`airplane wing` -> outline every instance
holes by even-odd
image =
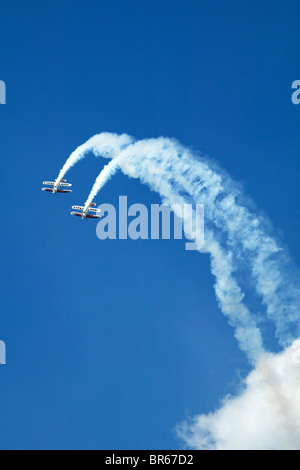
[[[89,208],[89,212],[99,213],[102,211],[99,209]]]
[[[54,190],[50,188],[42,188],[43,191],[49,192],[53,193]]]
[[[57,190],[57,193],[72,193],[72,190]]]
[[[46,181],[42,183],[45,185],[53,185],[53,186],[57,183],[54,182]]]
[[[102,217],[99,215],[88,215],[90,214],[86,215],[86,218],[89,219],[99,219]]]
[[[72,206],[72,209],[82,211],[84,210],[84,207],[82,206],[78,206],[74,205],[76,206]]]
[[[99,219],[102,217],[99,215],[91,215],[87,214],[85,218],[90,219]],[[79,212],[71,212],[71,214],[72,216],[81,217],[83,216],[83,214]]]
[[[60,186],[63,187],[70,187],[73,185],[69,183],[60,183]]]

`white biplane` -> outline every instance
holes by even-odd
[[[54,194],[61,193],[70,193],[73,191],[71,190],[59,189],[62,187],[70,187],[73,185],[69,183],[67,183],[65,179],[60,179],[62,180],[56,180],[55,182],[47,181],[43,182],[44,185],[49,186],[53,186],[53,188],[45,188],[47,187],[42,188],[43,191],[50,192]]]
[[[96,204],[95,203],[91,203],[88,207],[80,206],[72,206],[72,210],[73,209],[81,212],[71,212],[71,215],[79,217],[81,217],[82,220],[87,219],[99,219],[103,216],[100,215],[101,210],[95,208]],[[94,214],[96,215],[91,215],[90,212],[96,213]]]

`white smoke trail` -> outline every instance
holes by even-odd
[[[286,407],[274,407],[269,404],[275,400],[274,389],[261,380],[254,381],[254,386],[250,388],[252,377],[260,377],[261,364],[281,364],[287,368],[287,375],[281,374],[277,371],[276,388],[282,390],[283,402],[291,395],[286,385],[289,373],[286,361],[277,361],[277,357],[289,357],[290,346],[300,335],[300,300],[299,277],[290,260],[286,250],[278,241],[267,218],[253,209],[253,203],[247,199],[237,184],[221,169],[213,162],[195,154],[172,139],[160,138],[134,142],[132,139],[118,154],[117,164],[126,175],[139,179],[161,195],[163,201],[169,205],[191,203],[195,205],[200,203],[205,205],[205,246],[201,251],[210,255],[212,273],[216,279],[215,290],[220,308],[234,328],[236,337],[241,348],[256,366],[246,385],[246,391],[251,388],[252,393],[246,393],[241,397],[250,396],[249,402],[258,410],[253,418],[252,424],[254,429],[252,434],[246,433],[244,441],[238,441],[239,427],[230,434],[237,436],[237,440],[224,440],[224,434],[218,432],[219,417],[224,415],[229,423],[233,422],[239,411],[242,417],[243,410],[239,398],[230,402],[238,406],[229,406],[227,400],[221,409],[213,415],[196,417],[193,422],[182,425],[179,432],[186,444],[198,448],[231,448],[239,447],[251,448],[256,446],[255,429],[259,427],[260,408],[256,401],[264,394],[270,424],[273,416],[275,424],[285,419]],[[259,312],[256,316],[247,304],[254,293],[265,308],[266,317],[274,323],[276,336],[281,346],[287,348],[281,356],[267,355],[264,349],[260,324],[263,312]],[[269,448],[280,448],[280,441],[285,447],[300,448],[299,428],[300,424],[300,412],[297,407],[295,421],[287,433],[279,426],[279,433],[270,430],[270,440],[262,440],[262,446]],[[98,178],[88,200],[92,200],[114,172],[105,168]],[[295,372],[293,400],[299,392],[298,368]],[[115,159],[115,149],[119,145],[111,139],[111,152],[103,156]],[[97,155],[104,154],[95,146],[91,149]],[[292,436],[291,428],[297,430],[296,437]],[[259,389],[259,383],[263,383],[262,390]],[[241,400],[248,407],[248,401]],[[241,419],[240,428],[244,424]]]
[[[58,176],[56,181],[60,181],[73,166],[78,162],[85,157],[86,154],[92,151],[95,155],[100,156],[112,158],[116,157],[124,148],[132,142],[132,138],[126,134],[119,135],[110,133],[102,133],[92,137],[84,144],[78,147],[69,157],[65,163]]]
[[[300,402],[299,398],[300,386],[300,340],[296,340],[293,344],[280,354],[266,354],[261,357],[256,367],[249,375],[243,385],[243,390],[235,397],[227,397],[223,402],[221,407],[213,413],[206,415],[200,415],[177,426],[177,435],[190,448],[202,450],[300,450]]]
[[[103,169],[96,180],[89,196],[85,204],[85,209],[88,208],[98,193],[107,182],[116,172],[120,167],[120,163],[121,161],[120,157],[119,157],[110,161]]]
[[[229,323],[235,330],[235,336],[241,348],[248,356],[250,362],[255,363],[264,352],[264,348],[260,330],[258,328],[255,320],[248,309],[243,303],[244,295],[242,291],[234,277],[235,268],[234,266],[231,252],[226,252],[222,246],[222,241],[217,233],[213,232],[210,228],[206,227],[205,232],[205,252],[210,254],[212,275],[213,274],[216,280],[215,289],[216,294],[221,310],[228,319]],[[160,171],[158,167],[152,166],[151,173],[155,179],[152,182],[151,187],[161,195],[164,203],[170,206],[177,205],[182,208],[187,201],[186,193],[182,196],[179,192],[174,191],[173,182],[167,179],[161,179]],[[135,177],[129,165],[129,161],[124,154],[122,154],[120,164],[124,172]],[[185,226],[192,226],[192,224],[185,224]],[[149,178],[150,173],[147,172]]]
[[[230,316],[232,324],[236,318],[244,319],[250,314],[241,306],[244,294],[233,278],[241,270],[249,270],[249,280],[265,306],[269,317],[276,324],[276,333],[280,344],[285,347],[300,335],[300,293],[299,286],[287,272],[292,269],[287,254],[270,233],[269,223],[265,217],[258,215],[249,208],[249,203],[236,183],[222,170],[209,160],[194,156],[192,152],[182,146],[175,140],[160,138],[138,141],[128,146],[120,154],[120,166],[124,173],[139,179],[161,195],[170,205],[175,203],[178,196],[182,196],[184,202],[203,203],[205,207],[206,225],[206,242],[203,251],[211,255],[212,265],[217,281],[215,288],[223,312]],[[209,242],[207,235],[210,228],[212,235]],[[231,271],[231,282],[225,281]],[[257,331],[255,344],[259,344]],[[253,347],[249,345],[252,350],[251,356],[253,360]],[[215,243],[218,239],[218,250]],[[219,255],[222,247],[223,254]]]
[[[86,206],[92,201],[102,187],[120,166],[124,173],[132,177],[139,178],[162,196],[170,206],[180,199],[182,203],[204,203],[206,220],[206,239],[205,248],[201,251],[210,253],[213,273],[216,278],[215,290],[221,309],[229,318],[230,324],[236,327],[236,334],[242,348],[248,355],[252,362],[257,359],[263,350],[261,335],[254,317],[243,303],[245,294],[235,279],[241,270],[247,270],[251,273],[248,279],[266,307],[268,316],[274,321],[278,338],[281,345],[286,346],[299,336],[299,288],[285,272],[289,259],[273,236],[269,235],[268,221],[249,209],[249,203],[235,182],[222,170],[209,160],[194,156],[192,152],[182,146],[175,140],[163,138],[143,140],[135,142],[130,136],[104,133],[94,137],[75,151],[68,160],[64,168],[68,168],[90,151],[108,158],[118,158],[104,168],[98,177],[86,202]]]

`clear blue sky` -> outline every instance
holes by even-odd
[[[244,183],[246,190],[282,233],[296,263],[300,262],[299,235],[299,134],[300,108],[291,103],[291,83],[300,78],[299,55],[299,6],[296,2],[191,0],[31,1],[21,2],[2,0],[0,10],[0,78],[7,84],[7,105],[0,106],[1,232],[1,311],[0,338],[7,344],[7,365],[0,367],[0,449],[78,448],[119,449],[177,449],[182,444],[175,438],[174,427],[187,416],[212,411],[227,393],[234,392],[240,374],[245,376],[249,367],[216,303],[208,257],[184,250],[184,241],[98,241],[94,222],[81,223],[69,215],[71,205],[83,203],[103,164],[101,160],[89,156],[67,175],[74,185],[74,194],[55,198],[41,192],[41,181],[55,178],[68,155],[94,134],[106,131],[129,133],[138,138],[170,136],[216,159],[238,180]],[[119,174],[111,181],[97,198],[97,202],[117,203],[119,195],[128,195],[129,202],[154,203],[160,199],[147,188]]]

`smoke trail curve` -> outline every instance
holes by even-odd
[[[206,239],[205,246],[201,251],[210,254],[212,271],[216,279],[215,291],[221,309],[235,328],[235,334],[241,347],[247,354],[251,362],[255,362],[264,350],[261,333],[258,327],[259,315],[255,317],[245,305],[246,294],[238,283],[239,272],[247,270],[250,284],[266,309],[267,316],[275,323],[277,337],[281,345],[285,347],[299,336],[300,313],[299,304],[299,288],[288,274],[291,264],[287,254],[270,232],[268,220],[251,209],[251,205],[237,184],[220,168],[212,161],[196,155],[173,139],[163,138],[136,141],[130,136],[104,133],[94,137],[76,151],[77,156],[70,157],[69,163],[73,164],[88,151],[113,159],[100,173],[87,200],[87,204],[91,202],[103,186],[119,167],[130,177],[138,178],[161,195],[165,203],[171,205],[178,203],[201,203],[205,205],[206,226],[205,231]],[[103,147],[103,141],[108,141],[109,145]]]
[[[137,141],[127,135],[121,138],[127,143],[120,148],[119,136],[110,134],[108,152],[96,143],[104,138],[101,134],[94,137],[92,148],[88,142],[69,161],[69,167],[92,150],[97,156],[101,155],[112,160],[100,173],[87,200],[92,201],[98,192],[119,167],[129,177],[137,178],[161,195],[163,202],[171,206],[200,203],[205,205],[205,245],[201,252],[210,254],[211,270],[215,278],[215,293],[221,310],[233,327],[239,344],[255,367],[243,384],[243,390],[235,397],[227,397],[220,408],[213,413],[197,416],[176,426],[177,436],[191,448],[204,449],[233,449],[300,450],[299,369],[300,355],[300,304],[299,275],[289,257],[287,250],[278,240],[267,217],[258,212],[239,186],[229,175],[214,162],[196,154],[173,139],[162,138]],[[261,320],[262,313],[274,323],[277,338],[284,351],[279,354],[267,353],[264,347]],[[254,293],[266,311],[254,314],[249,298]]]
[[[85,143],[77,148],[69,157],[65,163],[58,176],[56,181],[60,181],[73,166],[86,156],[86,154],[92,151],[95,155],[100,156],[112,158],[116,157],[127,146],[132,142],[132,138],[126,134],[119,135],[111,133],[106,132],[94,136]]]

